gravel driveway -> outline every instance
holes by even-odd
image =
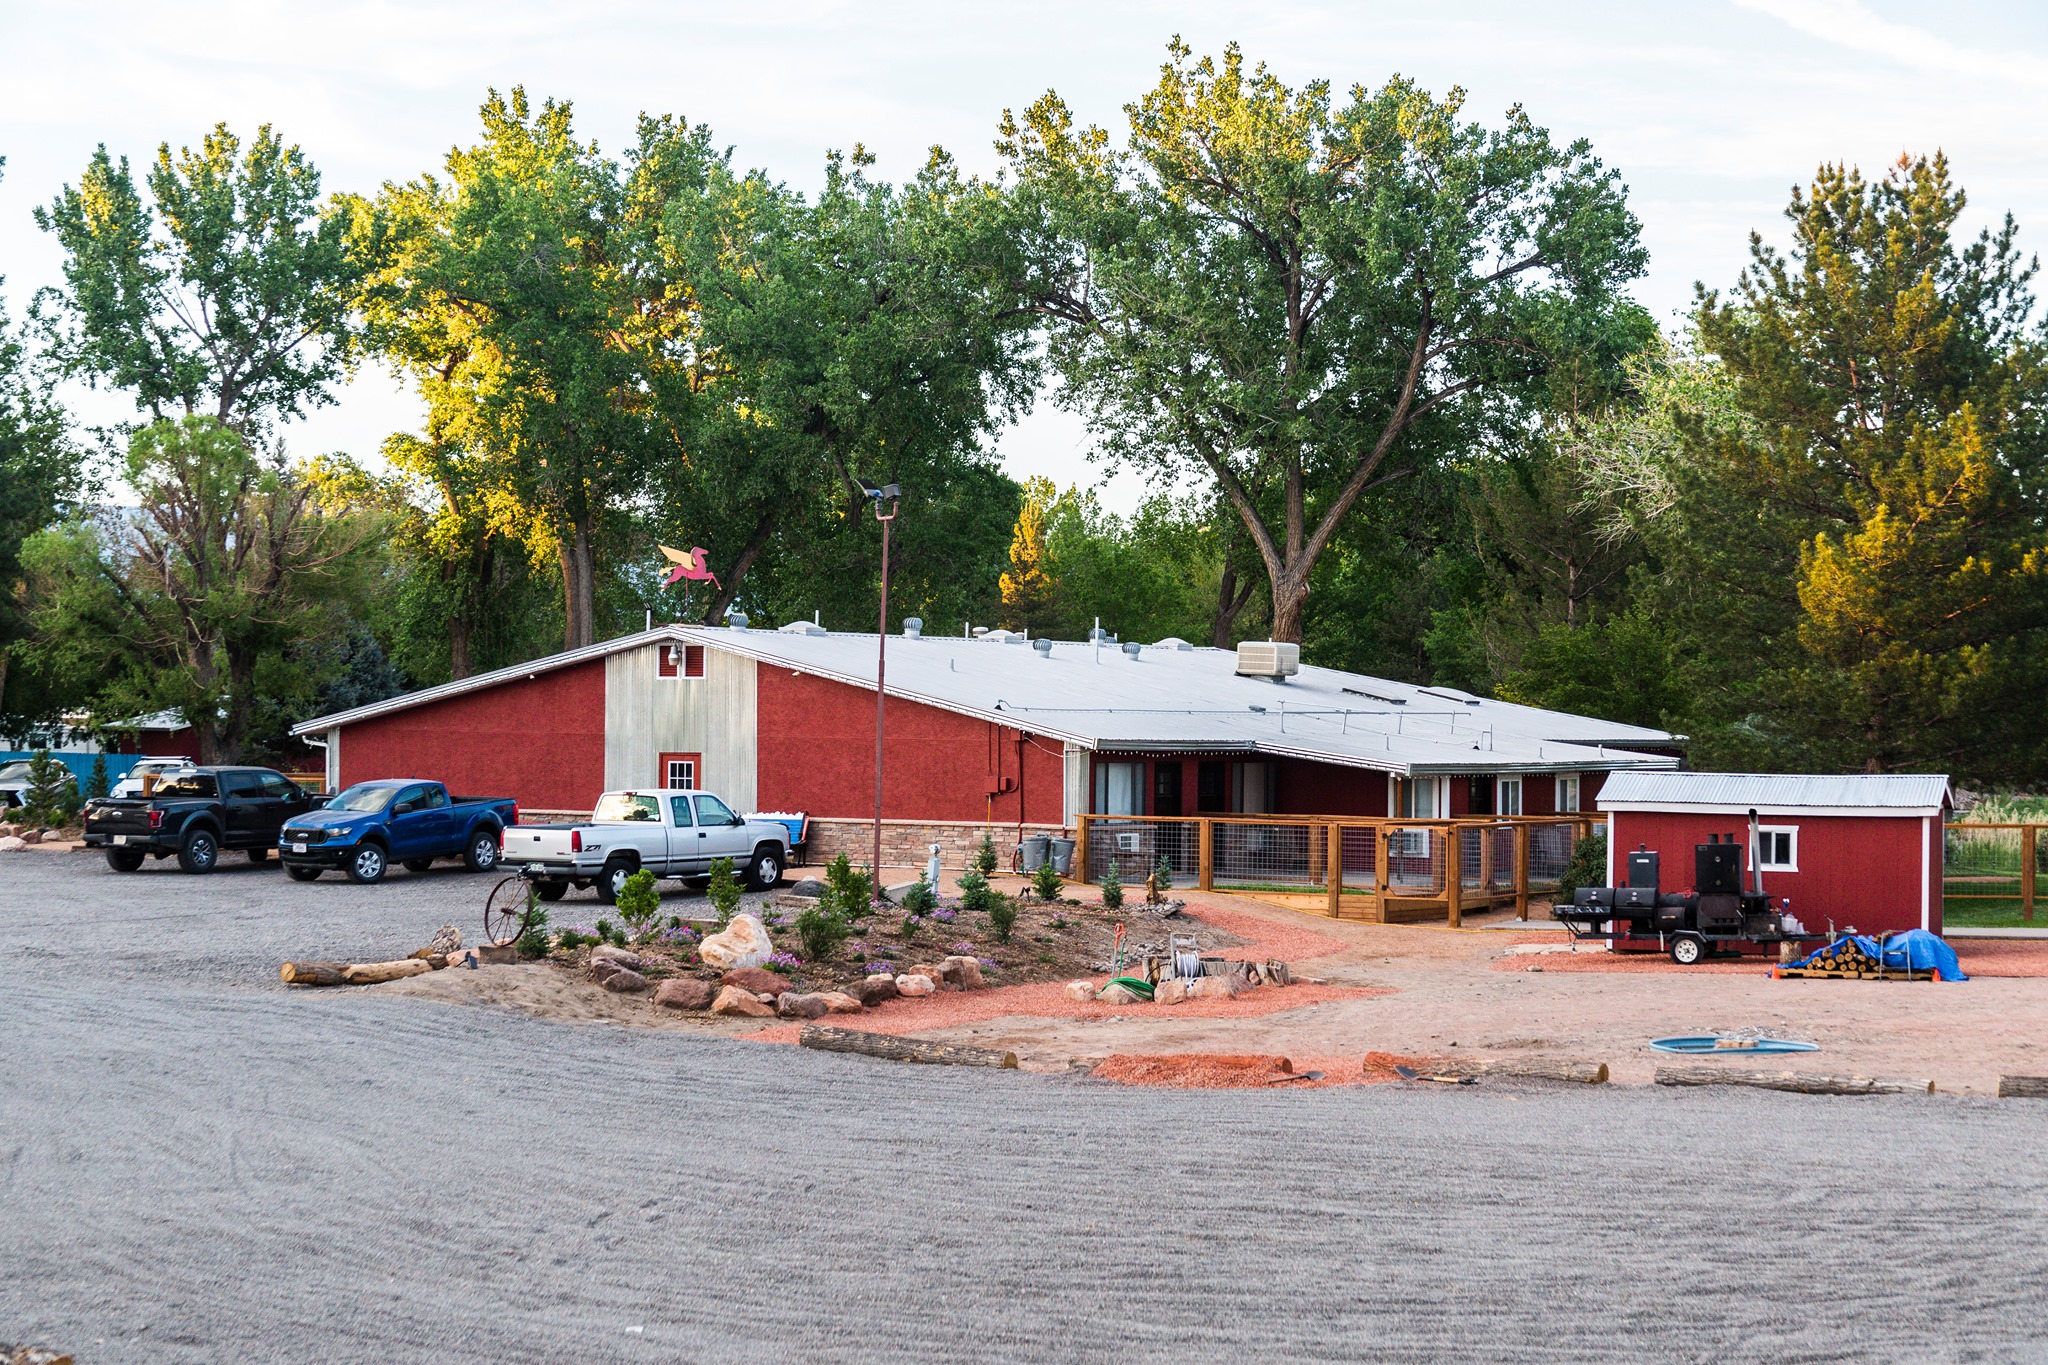
[[[196,879],[159,866],[125,877],[82,855],[19,853],[0,868],[0,1338],[73,1348],[84,1365],[102,1361],[1425,1360],[2039,1358],[2048,1351],[2048,1192],[2039,1155],[2048,1105],[1940,1098],[1830,1100],[1768,1094],[1490,1086],[1265,1093],[1128,1090],[1066,1077],[909,1067],[769,1045],[581,1025],[357,992],[287,992],[275,979],[282,958],[383,956],[451,919],[472,934],[488,881],[448,870],[365,888],[236,866]]]

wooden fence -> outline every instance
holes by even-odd
[[[1943,859],[1943,896],[1946,922],[1996,924],[2004,922],[2033,922],[2043,847],[2041,824],[1958,822],[1945,825]]]
[[[1548,817],[1481,817],[1441,820],[1362,819],[1354,817],[1275,815],[1164,817],[1081,815],[1075,857],[1076,879],[1096,883],[1112,864],[1125,885],[1136,887],[1163,861],[1177,882],[1204,890],[1244,894],[1337,918],[1389,923],[1439,920],[1458,928],[1465,913],[1511,905],[1526,919],[1530,898],[1551,893],[1576,841],[1606,823],[1604,817],[1589,814]]]

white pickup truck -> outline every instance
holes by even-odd
[[[748,821],[715,795],[702,791],[624,790],[604,793],[588,823],[510,826],[503,833],[501,862],[532,881],[541,900],[559,901],[570,887],[595,887],[601,902],[614,903],[627,877],[643,867],[662,879],[707,876],[714,861],[727,857],[753,890],[775,887],[790,859],[788,826],[774,821]]]

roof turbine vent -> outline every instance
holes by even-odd
[[[1276,680],[1299,674],[1299,644],[1273,641],[1244,641],[1238,645],[1235,671],[1238,676],[1271,678]]]
[[[1139,661],[1142,645],[1138,642],[1123,642],[1122,651],[1126,658],[1134,662]]]
[[[904,637],[911,639],[921,638],[923,623],[920,617],[911,616],[903,618],[902,624]]]
[[[1042,637],[1031,642],[1033,648],[1041,659],[1049,659],[1051,655],[1053,642],[1049,637]]]

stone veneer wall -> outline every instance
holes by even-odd
[[[917,868],[925,865],[931,844],[940,844],[942,867],[951,872],[963,869],[969,856],[979,847],[985,830],[991,833],[997,850],[999,869],[1007,870],[1016,841],[1016,823],[988,827],[979,822],[882,821],[882,856],[885,867]],[[824,865],[843,852],[855,865],[864,865],[872,857],[874,828],[872,820],[813,819],[809,825],[803,858],[807,865]],[[1026,823],[1025,835],[1063,835],[1061,826]]]

